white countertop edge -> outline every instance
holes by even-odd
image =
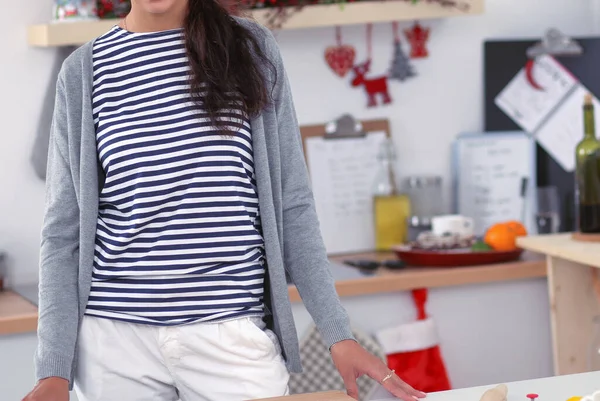
[[[529,401],[526,394],[533,393],[540,395],[536,401],[567,401],[570,397],[577,396],[585,396],[590,395],[596,391],[600,390],[600,371],[596,372],[562,376],[506,383],[508,387],[508,396],[507,401]],[[423,401],[479,401],[485,391],[496,386],[496,384],[490,385],[428,394],[427,398]],[[395,400],[388,392],[382,389],[378,389],[372,396],[370,401],[386,401]]]

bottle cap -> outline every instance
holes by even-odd
[[[584,98],[584,104],[585,106],[589,106],[593,105],[593,98],[592,94],[588,93],[587,93]]]

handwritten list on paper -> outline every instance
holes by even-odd
[[[375,244],[373,219],[372,188],[378,169],[377,156],[385,136],[385,132],[372,132],[361,138],[327,139],[320,137],[307,138],[305,142],[307,162],[311,178],[316,207],[327,251],[331,254],[374,250]]]
[[[476,235],[483,235],[488,227],[499,222],[510,220],[521,220],[524,212],[526,217],[525,223],[528,228],[534,227],[533,212],[533,186],[531,174],[534,163],[533,156],[533,141],[524,134],[505,135],[494,138],[494,134],[487,134],[460,138],[456,144],[457,186],[457,212],[462,215],[468,216],[474,219]],[[521,189],[523,177],[527,179],[529,184],[525,200],[521,196]]]

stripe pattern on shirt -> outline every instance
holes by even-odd
[[[107,178],[100,195],[92,289],[85,314],[126,321],[160,325],[182,324],[199,321],[216,321],[263,313],[264,241],[261,235],[257,191],[254,171],[250,122],[233,101],[229,110],[221,111],[220,116],[233,131],[225,136],[213,127],[206,114],[190,100],[188,77],[190,72],[181,30],[146,33],[132,33],[115,26],[111,31],[96,40],[93,51],[93,111],[96,128],[98,157]]]

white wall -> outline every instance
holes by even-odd
[[[432,27],[429,59],[414,62],[420,76],[410,82],[391,85],[395,103],[389,107],[367,110],[362,89],[352,89],[347,81],[334,77],[323,60],[323,48],[335,42],[333,29],[280,32],[278,36],[292,85],[301,124],[327,121],[347,111],[361,118],[390,118],[399,152],[400,166],[404,174],[436,173],[448,178],[449,146],[457,132],[481,130],[483,119],[482,41],[487,38],[515,38],[539,36],[551,25],[573,35],[590,34],[600,27],[591,12],[598,9],[598,0],[486,0],[486,15],[456,18],[423,23]],[[52,1],[22,0],[3,4],[3,22],[0,26],[0,48],[4,53],[0,67],[0,87],[4,90],[0,100],[0,249],[9,250],[10,281],[14,284],[35,281],[37,274],[37,258],[43,199],[43,184],[35,178],[29,164],[29,155],[55,51],[27,48],[25,25],[48,20]],[[550,374],[548,309],[543,280],[510,284],[433,290],[430,310],[439,322],[446,357],[454,384],[460,386],[540,376]],[[398,294],[343,300],[357,325],[368,331],[411,319],[407,294]],[[384,73],[392,55],[392,33],[389,23],[375,26],[373,74]],[[32,339],[1,338],[2,349],[22,350],[13,354],[27,362],[31,361]],[[360,58],[365,56],[364,26],[344,28],[344,41],[356,45]],[[301,330],[307,326],[307,316],[301,307],[295,307]],[[11,383],[15,394],[21,394],[28,379]],[[493,355],[492,363],[480,363],[485,354]]]
[[[446,19],[422,23],[432,28],[429,59],[414,61],[419,77],[405,83],[392,82],[391,86],[394,103],[386,108],[366,109],[366,98],[361,88],[351,88],[347,79],[338,79],[330,72],[323,59],[323,48],[336,43],[333,28],[316,29],[299,32],[283,31],[278,35],[296,100],[296,106],[301,122],[310,123],[326,121],[344,112],[350,112],[361,118],[389,117],[399,154],[401,174],[442,174],[447,180],[450,163],[449,145],[457,133],[482,130],[483,124],[483,40],[490,38],[508,38],[539,37],[549,26],[554,26],[571,35],[592,33],[591,0],[486,0],[486,12],[483,16]],[[379,24],[374,27],[374,53],[373,75],[386,72],[391,59],[393,38],[391,24]],[[358,51],[357,62],[366,57],[365,26],[355,26],[342,29],[345,42],[355,45]],[[403,23],[400,27],[409,27],[411,23]]]
[[[30,151],[33,141],[44,92],[50,80],[50,66],[54,63],[55,50],[32,50],[27,46],[26,29],[27,25],[47,20],[51,14],[52,1],[22,0],[17,2],[6,2],[3,6],[4,16],[0,25],[0,48],[4,52],[0,64],[0,87],[2,91],[0,98],[0,116],[2,122],[0,133],[0,249],[10,253],[8,261],[11,282],[30,282],[36,279],[40,229],[44,195],[42,182],[35,177],[29,162]]]

